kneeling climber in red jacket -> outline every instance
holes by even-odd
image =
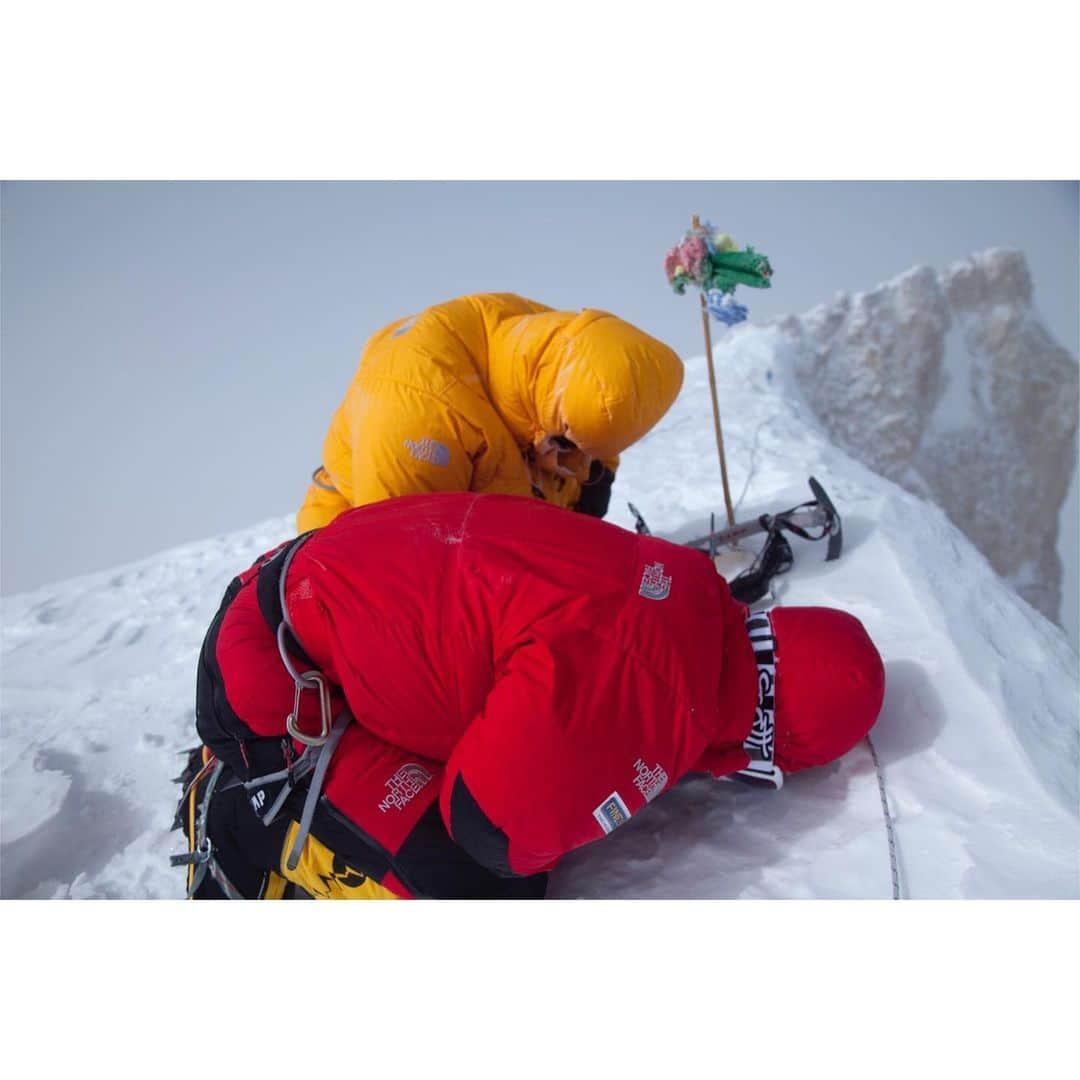
[[[780,785],[784,774],[832,762],[864,738],[879,714],[885,689],[882,660],[858,619],[829,608],[778,608],[755,614],[733,599],[706,554],[521,497],[464,493],[409,496],[357,508],[265,555],[232,582],[206,636],[199,662],[196,715],[202,758],[191,762],[178,818],[189,838],[189,853],[173,860],[188,867],[188,893],[196,898],[276,898],[297,892],[328,898],[540,898],[550,871],[567,852],[609,834],[690,771]]]

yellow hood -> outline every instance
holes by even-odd
[[[499,321],[492,329],[487,366],[492,399],[522,446],[538,445],[548,436],[566,436],[593,459],[612,460],[649,431],[669,409],[682,387],[683,364],[673,350],[634,326],[606,312],[587,308],[579,314],[553,311],[512,317]]]
[[[473,294],[440,304],[379,330],[368,342],[349,387],[332,420],[324,442],[320,480],[311,485],[297,521],[301,531],[325,525],[349,507],[422,491],[474,490],[526,496],[536,493],[558,506],[577,507],[594,458],[615,470],[618,455],[652,428],[675,400],[682,384],[683,366],[672,350],[626,322],[601,311],[559,312],[515,294]],[[580,450],[555,445],[558,436],[572,440]]]

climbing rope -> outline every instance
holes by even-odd
[[[892,881],[892,899],[900,900],[900,890],[897,852],[893,822],[888,805],[883,774],[876,750],[868,734],[866,739],[874,764],[877,776],[881,802],[887,831]]]

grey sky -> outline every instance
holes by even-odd
[[[209,537],[295,511],[319,454],[324,431],[368,335],[390,319],[473,290],[514,291],[559,308],[600,307],[629,319],[688,356],[703,352],[693,300],[670,294],[660,262],[695,212],[768,254],[776,271],[773,290],[747,294],[753,320],[808,309],[840,290],[864,290],[918,262],[940,267],[990,245],[1021,248],[1033,269],[1037,305],[1056,339],[1078,354],[1078,208],[1076,183],[797,183],[498,182],[342,183],[5,183],[1,191],[2,592],[9,593],[131,560],[181,542]]]

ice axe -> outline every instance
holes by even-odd
[[[734,596],[745,603],[752,603],[766,594],[771,578],[787,571],[793,563],[793,552],[783,532],[788,531],[806,540],[815,541],[827,538],[826,562],[837,559],[841,554],[843,542],[842,524],[840,516],[824,488],[813,476],[808,481],[814,499],[775,514],[764,514],[751,521],[734,524],[722,530],[711,528],[709,534],[684,542],[684,545],[707,552],[712,558],[719,547],[733,545],[741,540],[760,533],[768,533],[768,539],[752,565],[729,583]],[[637,508],[631,502],[628,507],[635,520],[635,529],[639,534],[651,535],[651,531]]]

